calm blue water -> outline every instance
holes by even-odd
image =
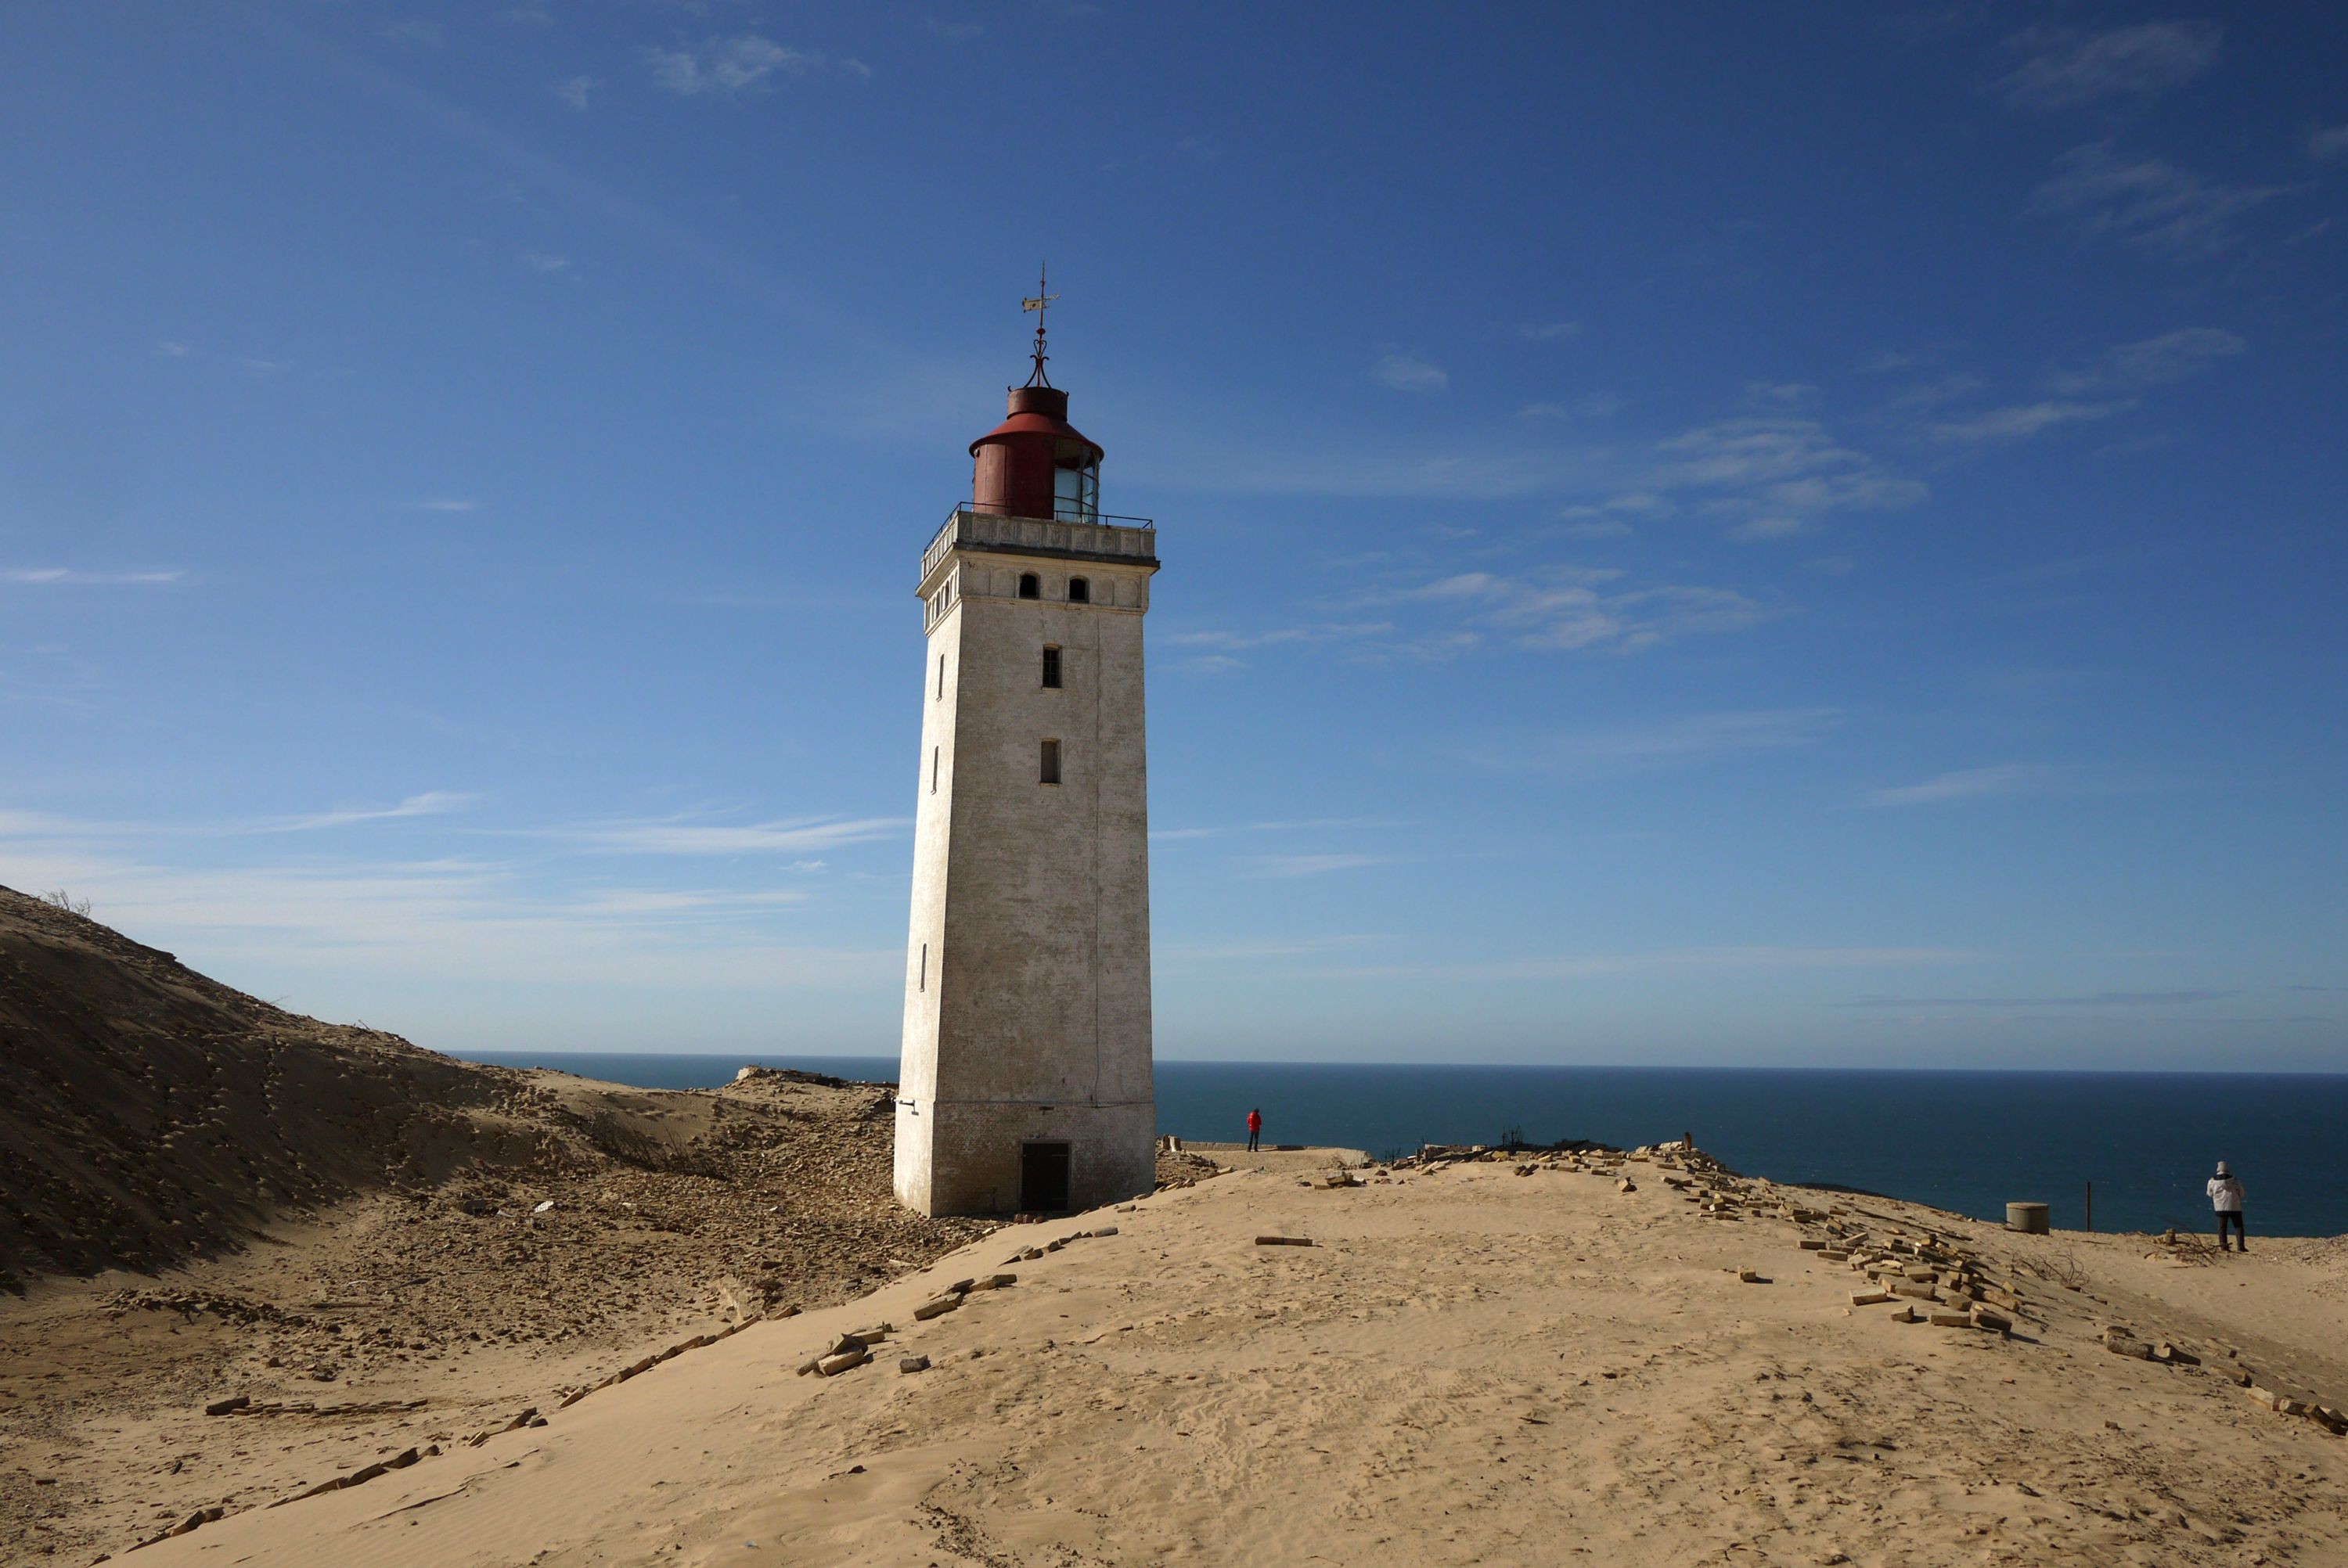
[[[1241,1139],[1247,1109],[1263,1109],[1266,1142],[1337,1144],[1389,1155],[1430,1142],[1496,1143],[1511,1128],[1536,1143],[1577,1137],[1631,1146],[1694,1133],[1699,1146],[1739,1171],[1788,1182],[1838,1184],[2000,1221],[2008,1200],[2047,1201],[2058,1228],[2079,1228],[2091,1180],[2096,1230],[2207,1229],[2210,1217],[2202,1187],[2218,1158],[2230,1161],[2247,1186],[2246,1219],[2253,1235],[2348,1234],[2348,1075],[2016,1073],[1780,1070],[1374,1066],[1159,1061],[1159,1128],[1195,1139]],[[895,1058],[482,1052],[476,1060],[555,1069],[651,1088],[707,1087],[728,1081],[744,1061],[883,1081],[894,1079]]]

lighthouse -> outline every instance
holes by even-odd
[[[1153,524],[1100,511],[1102,448],[1069,424],[1069,395],[1048,381],[1040,290],[1031,376],[1009,391],[1007,417],[972,444],[973,487],[922,554],[919,589],[926,632],[914,852],[895,1148],[895,1194],[910,1208],[927,1214],[1039,1213],[1095,1206],[1148,1192],[1155,1182],[1143,625],[1158,561]]]

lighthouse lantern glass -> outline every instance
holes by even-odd
[[[1054,517],[1056,520],[1091,522],[1097,518],[1098,511],[1098,464],[1074,466],[1064,458],[1055,469]]]

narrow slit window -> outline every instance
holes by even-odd
[[[1068,584],[1067,595],[1069,602],[1079,603],[1089,603],[1089,588],[1088,579],[1082,578],[1070,578]]]
[[[945,671],[945,655],[940,654],[938,661],[935,696],[942,700]]]
[[[928,944],[922,944],[919,972],[917,989],[922,992],[926,992],[926,966]]]
[[[1055,739],[1046,739],[1041,743],[1040,782],[1045,784],[1057,784],[1061,783],[1060,743]]]
[[[1024,573],[1019,577],[1017,596],[1024,600],[1040,599],[1040,580],[1035,573]]]
[[[1062,687],[1062,670],[1061,649],[1056,646],[1045,646],[1042,651],[1042,668],[1041,685],[1047,689],[1058,689]]]
[[[933,746],[932,754],[932,764],[930,781],[930,792],[934,794],[938,789],[941,747]]]

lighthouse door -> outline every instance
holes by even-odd
[[[1065,1212],[1069,1206],[1070,1143],[1064,1142],[1026,1142],[1022,1144],[1020,1210],[1028,1213]]]

